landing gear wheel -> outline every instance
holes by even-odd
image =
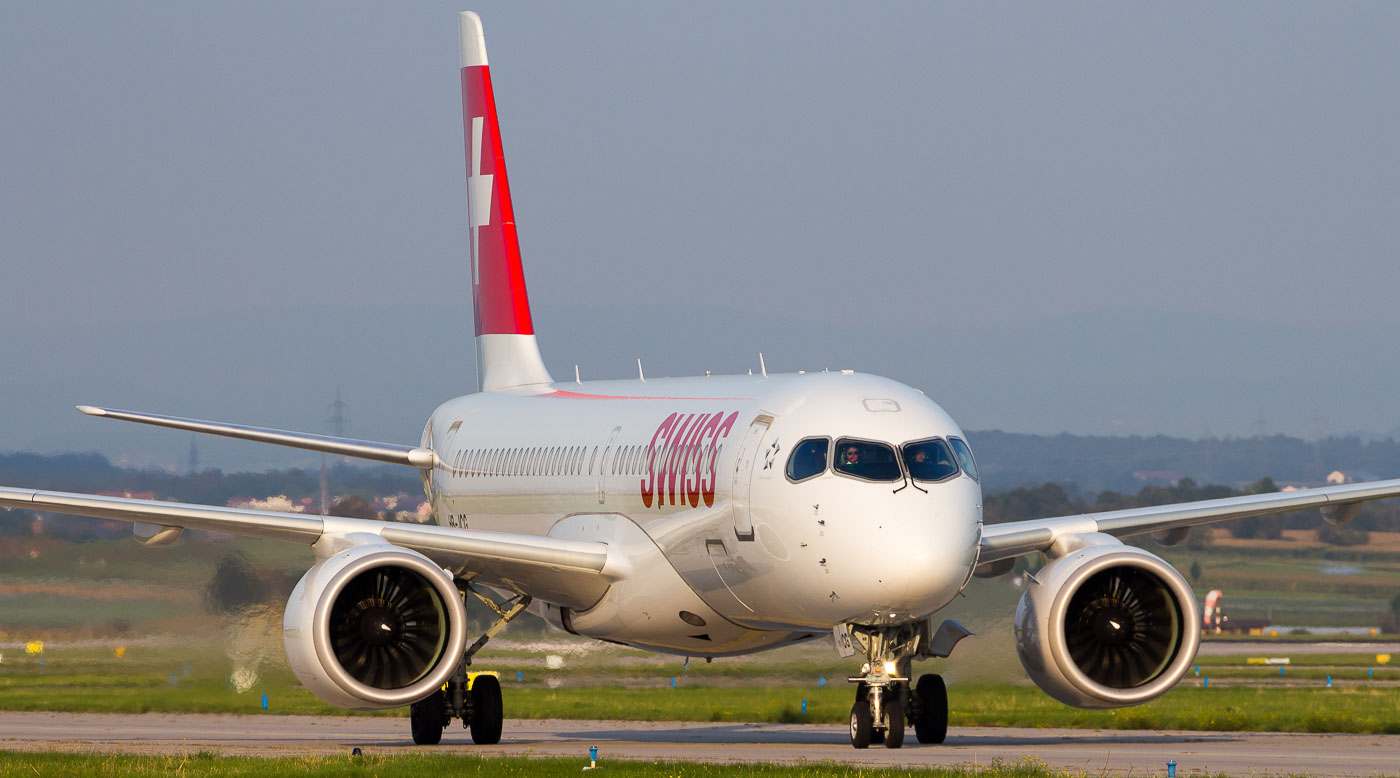
[[[905,733],[905,726],[904,701],[907,697],[907,690],[901,689],[899,693],[890,696],[894,698],[889,700],[884,708],[887,720],[884,735],[884,747],[891,749],[897,749],[902,747]]]
[[[492,745],[498,743],[501,738],[503,722],[503,706],[499,680],[493,675],[477,675],[472,683],[470,692],[472,703],[470,730],[473,741],[480,745]]]
[[[873,722],[869,704],[866,700],[857,700],[853,705],[851,711],[850,727],[851,745],[857,749],[866,749],[872,741]]]
[[[919,678],[915,691],[916,701],[914,721],[916,737],[921,744],[941,744],[946,739],[948,720],[948,707],[946,686],[941,676],[934,674],[925,674]]]
[[[416,745],[435,745],[440,742],[447,722],[447,718],[444,705],[444,696],[442,690],[437,690],[425,699],[410,706],[410,714],[412,738]]]

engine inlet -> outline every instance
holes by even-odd
[[[446,612],[437,588],[415,571],[396,565],[383,565],[368,569],[351,578],[336,597],[328,621],[330,644],[336,659],[348,674],[361,683],[374,688],[389,690],[408,687],[434,669],[442,655],[448,632]]]
[[[1149,571],[1136,566],[1114,566],[1093,574],[1074,592],[1065,611],[1064,632],[1067,650],[1076,666],[1093,681],[1113,688],[1126,689],[1140,686],[1158,678],[1177,654],[1182,638],[1182,614],[1174,596],[1165,583]]]

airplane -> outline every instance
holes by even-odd
[[[953,620],[933,621],[976,576],[1003,576],[1021,555],[1043,554],[1047,563],[1030,577],[1014,616],[1016,651],[1031,680],[1060,702],[1084,708],[1116,708],[1148,702],[1175,686],[1196,658],[1202,623],[1191,587],[1170,563],[1122,539],[1149,534],[1166,545],[1183,543],[1193,526],[1317,507],[1328,522],[1351,522],[1364,501],[1400,496],[1400,479],[987,525],[977,465],[965,434],[935,401],[901,382],[847,370],[741,375],[653,379],[555,381],[542,360],[531,316],[481,19],[466,11],[459,22],[477,391],[445,401],[430,414],[417,445],[399,445],[89,406],[78,409],[92,416],[243,439],[417,468],[434,515],[426,525],[0,487],[0,506],[131,521],[137,541],[167,547],[189,528],[310,545],[314,560],[291,594],[282,621],[286,656],[300,683],[327,702],[358,711],[410,705],[413,742],[435,745],[455,717],[479,745],[499,742],[504,704],[496,677],[467,671],[482,646],[526,609],[574,635],[688,657],[728,657],[826,638],[855,665],[849,739],[854,747],[901,747],[910,723],[920,743],[943,743],[948,719],[946,684],[937,673],[913,674],[913,662],[948,656],[969,631]],[[485,601],[497,618],[468,645],[467,596]]]

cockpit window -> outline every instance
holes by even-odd
[[[794,481],[801,481],[819,475],[825,471],[827,467],[829,440],[822,438],[803,440],[794,448],[789,458],[786,469],[787,477]]]
[[[837,441],[835,461],[832,466],[836,472],[868,480],[885,482],[902,480],[902,474],[893,448],[886,444],[844,438]]]
[[[952,446],[963,471],[974,480],[978,480],[978,474],[974,459],[969,447],[964,441],[957,438],[950,438],[949,441]]]
[[[904,459],[911,475],[915,480],[926,481],[940,481],[957,475],[959,467],[947,442],[941,439],[934,439],[909,443],[903,446]]]

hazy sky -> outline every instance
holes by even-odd
[[[1392,3],[924,4],[843,4],[481,4],[532,300],[536,307],[701,304],[801,323],[854,319],[927,346],[952,325],[1038,327],[1040,322],[1107,311],[1234,317],[1249,322],[1384,331],[1400,327],[1394,292],[1400,284],[1400,6]],[[97,331],[133,322],[317,305],[365,308],[368,330],[379,306],[468,304],[464,178],[455,3],[17,3],[6,6],[0,48],[0,326],[32,338],[57,318]],[[665,322],[679,340],[705,338],[705,322]],[[621,334],[600,330],[600,350]]]

